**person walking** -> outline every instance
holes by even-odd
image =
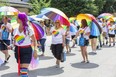
[[[70,27],[67,27],[67,29],[65,35],[65,40],[67,53],[70,53],[71,52],[71,48],[69,44],[70,44],[71,36],[70,31]]]
[[[15,50],[14,48],[15,54],[14,52],[16,60],[18,64],[18,75],[20,75],[20,77],[28,77],[28,68],[32,58],[32,52],[34,50],[33,55],[35,59],[36,59],[38,55],[37,54],[37,42],[35,37],[34,34],[33,30],[31,29],[27,23],[28,22],[27,17],[25,13],[19,13],[17,17],[17,22],[19,23],[19,27],[15,29],[14,28],[13,34],[14,42]],[[33,44],[34,48],[32,51],[32,49],[31,44]]]
[[[89,45],[89,41],[90,29],[87,24],[87,23],[86,19],[82,19],[81,22],[82,26],[81,27],[76,34],[77,35],[73,38],[76,39],[78,35],[79,37],[80,35],[80,39],[83,35],[84,39],[85,37],[84,44],[83,46],[80,46],[81,50],[82,58],[83,56],[83,61],[80,63],[89,63],[87,51],[87,46]],[[80,40],[79,39],[79,41],[80,41]]]
[[[61,57],[61,53],[62,54],[65,43],[65,31],[62,27],[60,21],[61,20],[56,20],[55,22],[55,26],[51,28],[50,32],[52,33],[52,42],[51,49],[53,54],[56,59],[56,67],[59,68],[60,68]]]
[[[113,46],[115,46],[115,30],[116,28],[114,24],[114,21],[111,21],[110,24],[112,24],[108,26],[109,33],[108,31],[109,35],[109,48],[111,45],[111,38],[113,41]]]
[[[0,34],[1,40],[0,45],[0,49],[5,55],[5,59],[4,63],[7,63],[10,57],[10,53],[9,55],[8,50],[10,45],[11,37],[12,28],[10,23],[8,23],[8,18],[9,17],[5,16],[3,18],[3,24],[1,25]]]
[[[46,29],[47,29],[44,23],[44,21],[40,21],[40,23],[44,31],[44,35],[40,40],[40,41],[42,52],[41,56],[42,56],[46,55],[44,54],[45,50],[45,46],[46,38],[46,31],[47,33]]]

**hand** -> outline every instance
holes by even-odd
[[[34,50],[33,56],[36,60],[38,56],[37,51],[38,50]]]
[[[62,43],[63,48],[65,45],[65,43]]]
[[[7,46],[7,49],[10,50],[13,48],[11,46]]]

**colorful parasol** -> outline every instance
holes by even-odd
[[[35,35],[36,39],[39,40],[44,36],[44,31],[42,27],[40,26],[39,22],[35,21],[30,21],[30,23],[29,23],[32,28],[33,28]]]
[[[99,36],[101,33],[101,28],[96,19],[93,15],[89,14],[81,14],[77,15],[77,21],[80,22],[81,22],[82,19],[86,19],[87,21],[87,23],[91,30],[91,35],[95,36]]]
[[[102,18],[107,20],[111,17],[113,17],[113,15],[109,13],[104,13],[100,14],[97,18]]]
[[[112,17],[108,19],[108,21],[112,21],[116,22],[116,17]]]
[[[60,20],[61,24],[64,25],[70,26],[70,24],[68,20],[68,17],[61,11],[55,8],[45,8],[41,10],[41,13],[46,16],[50,19],[54,21],[55,23],[56,20]]]
[[[69,22],[71,22],[77,19],[75,18],[77,17],[70,17],[69,20]]]
[[[70,32],[75,32],[76,34],[77,31],[76,26],[72,24],[70,24]]]
[[[43,21],[44,19],[43,18],[39,18],[35,17],[38,15],[33,15],[31,16],[27,16],[33,21]]]
[[[2,6],[4,7],[0,7],[0,15],[17,15],[19,12],[17,9],[9,6]]]
[[[49,18],[42,14],[39,14],[35,17],[37,18],[48,19],[49,19]]]

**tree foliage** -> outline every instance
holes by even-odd
[[[51,0],[30,0],[30,2],[29,0],[30,4],[32,7],[30,14],[30,15],[35,14],[39,14],[41,9],[47,7],[51,6],[50,5]]]
[[[41,9],[47,7],[53,7],[59,9],[65,13],[68,17],[75,16],[80,13],[88,13],[92,14],[96,16],[104,12],[107,12],[112,13],[116,12],[116,0],[30,0],[31,6],[32,4],[32,9],[31,11],[35,14],[39,14]]]

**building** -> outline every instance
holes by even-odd
[[[29,5],[30,4],[26,2],[29,0],[23,0],[25,1],[21,0],[6,0],[7,3],[8,1],[8,5],[13,7],[17,9],[21,12],[24,12],[28,14],[29,10],[29,8],[31,8],[31,6]]]

